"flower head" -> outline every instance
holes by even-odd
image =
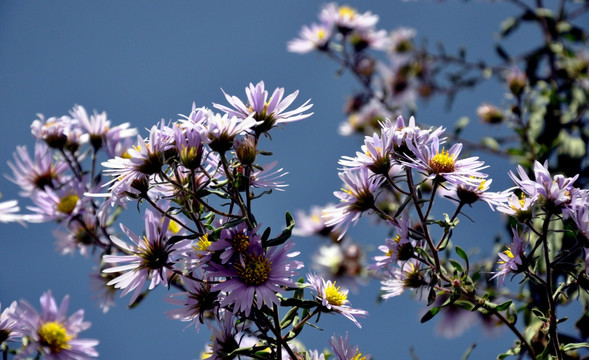
[[[513,233],[513,239],[510,245],[507,246],[506,250],[498,254],[499,258],[498,262],[499,266],[499,271],[495,272],[491,279],[500,278],[500,283],[505,283],[505,277],[510,273],[516,273],[520,271],[525,259],[525,252],[526,244],[523,238],[523,235],[515,229],[512,229]]]
[[[305,284],[315,291],[317,300],[321,302],[322,306],[328,311],[333,311],[341,314],[349,319],[361,329],[361,326],[356,317],[366,317],[368,314],[367,310],[355,309],[349,306],[349,300],[347,299],[348,289],[340,289],[335,282],[327,281],[311,273],[308,273],[307,278],[308,282]]]
[[[15,318],[15,314],[17,306],[17,302],[13,301],[10,306],[4,309],[0,314],[0,346],[6,341],[11,341],[18,337],[22,337],[21,325]],[[1,303],[0,305],[0,311],[1,309]]]
[[[54,360],[84,360],[99,356],[94,347],[100,342],[93,339],[87,339],[77,338],[80,332],[89,328],[91,323],[83,321],[84,311],[80,310],[68,317],[67,313],[70,297],[66,295],[58,307],[49,290],[40,297],[42,313],[40,314],[30,305],[22,299],[13,316],[21,324],[23,336],[29,340],[28,344],[18,355],[19,360],[38,352],[47,359]]]
[[[340,336],[333,335],[329,340],[329,342],[334,352],[334,354],[337,360],[370,360],[372,356],[368,355],[362,355],[360,351],[358,346],[348,345],[349,339],[349,334],[346,332],[345,338]]]
[[[288,51],[301,54],[307,53],[316,50],[322,50],[326,48],[332,33],[332,27],[324,24],[318,24],[314,23],[309,26],[303,26],[299,34],[299,38],[289,41],[287,45]]]
[[[312,115],[314,113],[303,113],[310,109],[313,105],[309,103],[310,99],[296,109],[287,111],[286,110],[298,96],[298,90],[290,94],[283,99],[284,93],[284,88],[276,88],[268,100],[268,91],[265,90],[264,82],[262,80],[254,86],[251,82],[248,88],[245,89],[248,101],[245,105],[238,97],[229,95],[223,92],[226,99],[233,108],[218,104],[214,104],[214,107],[224,112],[230,116],[234,116],[241,119],[246,119],[251,116],[257,121],[254,129],[257,134],[265,133],[275,126],[304,119]]]

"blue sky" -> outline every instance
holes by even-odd
[[[259,206],[258,221],[277,230],[284,225],[284,213],[334,201],[332,192],[340,187],[336,164],[339,156],[355,154],[362,139],[337,135],[346,96],[358,87],[350,76],[335,77],[336,64],[316,54],[303,56],[286,52],[286,42],[297,36],[301,26],[315,21],[321,3],[308,1],[217,1],[123,2],[61,1],[45,2],[1,1],[0,8],[0,161],[5,175],[11,170],[6,165],[17,145],[34,146],[29,127],[38,112],[50,117],[65,114],[77,103],[89,110],[106,111],[113,123],[129,122],[141,131],[162,119],[176,119],[178,114],[189,114],[193,100],[200,107],[225,102],[220,89],[243,98],[246,85],[264,80],[267,88],[284,87],[287,93],[300,90],[296,105],[312,98],[314,116],[273,133],[273,140],[263,144],[286,170],[289,187],[285,193],[275,192]],[[70,310],[86,309],[86,319],[94,324],[83,336],[101,340],[98,349],[103,359],[158,359],[162,358],[195,359],[210,339],[205,326],[198,334],[180,322],[168,320],[163,313],[173,307],[162,301],[166,291],[155,291],[139,308],[127,310],[125,297],[108,314],[102,314],[92,300],[87,277],[95,263],[91,258],[60,256],[54,251],[53,224],[30,225],[2,224],[0,234],[0,301],[4,305],[21,298],[38,307],[38,297],[49,288],[59,300],[67,293],[71,296]],[[371,314],[361,331],[343,317],[322,316],[323,331],[308,329],[303,339],[310,348],[324,349],[331,334],[350,331],[351,341],[378,359],[408,358],[411,347],[420,359],[458,358],[473,341],[480,344],[473,358],[492,358],[511,344],[511,337],[488,338],[478,329],[452,341],[434,337],[435,320],[421,326],[419,313],[425,306],[404,296],[376,305],[378,284],[374,282],[349,298],[354,306],[367,309]],[[494,60],[493,35],[502,19],[513,9],[508,4],[483,2],[404,2],[388,1],[347,1],[360,12],[370,10],[380,15],[379,29],[392,29],[402,26],[416,28],[419,39],[427,38],[430,44],[442,40],[450,50],[466,45],[473,60]],[[419,105],[418,121],[450,127],[461,116],[468,116],[476,124],[475,111],[483,100],[500,103],[503,89],[492,82],[472,92],[460,94],[449,113],[440,99]],[[488,244],[480,247],[489,247],[497,228],[497,214],[491,213],[486,205],[477,204],[472,217],[478,222],[467,226],[465,247],[476,244],[467,229],[489,232]],[[356,241],[374,245],[380,242],[386,231],[365,221],[349,232]],[[496,169],[498,187],[507,184],[507,163],[485,157]],[[18,187],[2,177],[0,185],[3,200],[17,198]],[[294,238],[305,258],[315,249],[319,239]],[[476,125],[465,132],[474,140],[482,134]],[[131,219],[127,225],[140,233],[141,221]],[[531,33],[519,41],[534,40]]]

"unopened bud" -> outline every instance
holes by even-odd
[[[255,137],[251,136],[247,136],[242,139],[236,141],[235,147],[235,151],[238,158],[242,165],[248,165],[253,164],[255,160],[257,155],[257,141]]]
[[[507,79],[508,85],[510,90],[514,95],[519,96],[522,92],[526,85],[527,80],[526,75],[522,71],[517,68],[513,68],[511,72],[507,75]]]
[[[500,109],[493,105],[489,104],[483,104],[477,108],[477,114],[482,121],[489,124],[497,124],[502,122],[504,118],[502,113]]]

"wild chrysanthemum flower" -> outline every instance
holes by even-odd
[[[386,131],[380,135],[375,133],[373,136],[366,136],[364,142],[361,148],[362,152],[356,152],[356,157],[342,156],[338,163],[346,168],[353,169],[357,169],[365,167],[376,174],[383,175],[387,175],[391,167],[391,158],[390,154],[393,149],[392,139]]]
[[[68,180],[64,175],[68,167],[66,162],[58,161],[54,161],[52,157],[52,153],[44,142],[35,142],[34,159],[29,156],[26,146],[17,146],[16,152],[13,155],[14,163],[9,161],[8,166],[12,169],[13,177],[6,177],[22,189],[21,196],[28,197],[32,195],[35,190],[44,190],[45,187],[56,188]]]
[[[494,206],[498,206],[506,202],[511,193],[506,191],[504,192],[489,192],[488,190],[493,180],[491,179],[485,179],[472,177],[468,177],[468,181],[464,181],[458,178],[454,187],[451,191],[452,195],[456,196],[458,201],[469,205],[479,200],[486,202],[493,211],[495,210]]]
[[[455,185],[463,184],[473,178],[486,178],[488,175],[480,171],[488,167],[482,161],[478,161],[478,157],[473,157],[462,159],[458,158],[462,149],[462,144],[459,143],[452,146],[449,150],[445,150],[445,148],[439,149],[439,141],[437,137],[433,137],[430,147],[424,145],[418,146],[412,143],[407,144],[409,148],[416,157],[413,161],[404,162],[405,165],[416,169],[422,171],[431,179],[445,180]]]
[[[540,201],[553,211],[560,210],[565,206],[571,202],[573,192],[578,191],[573,185],[578,177],[578,174],[571,178],[564,177],[563,175],[556,175],[553,177],[548,170],[548,165],[546,161],[543,165],[537,161],[534,162],[534,174],[535,180],[531,180],[519,164],[517,170],[519,178],[510,170],[509,175],[516,185],[530,198]]]
[[[414,255],[414,245],[409,238],[409,223],[408,216],[404,216],[401,218],[397,216],[397,222],[394,226],[397,234],[394,237],[385,239],[385,244],[378,247],[379,250],[385,254],[374,257],[375,263],[368,267],[371,269],[377,270],[386,268],[400,260],[408,260]]]
[[[513,233],[513,239],[510,245],[508,245],[506,250],[498,254],[499,258],[498,262],[499,266],[499,271],[495,272],[491,279],[499,278],[501,285],[505,282],[506,276],[510,273],[516,273],[521,271],[525,258],[525,252],[526,244],[523,238],[523,234],[515,229],[512,229]]]
[[[233,147],[235,138],[239,135],[244,135],[253,131],[253,127],[260,123],[252,115],[244,117],[238,117],[234,115],[230,115],[226,114],[222,115],[213,113],[208,110],[206,125],[204,134],[211,149],[220,153],[224,153]]]
[[[338,174],[344,183],[344,187],[339,191],[334,192],[334,195],[340,199],[340,203],[324,210],[323,215],[326,220],[326,226],[333,226],[334,231],[340,231],[339,239],[341,239],[347,230],[351,223],[356,223],[363,213],[373,208],[375,199],[375,192],[383,182],[384,178],[380,176],[376,176],[366,168],[361,168],[357,170],[346,169]]]
[[[247,253],[250,248],[250,244],[260,243],[261,237],[257,233],[261,225],[259,225],[255,228],[250,230],[245,222],[243,222],[234,227],[222,230],[220,234],[219,240],[211,243],[207,246],[206,250],[210,252],[213,251],[218,251],[221,253],[220,258],[222,263],[226,263],[234,257],[242,253]]]
[[[113,127],[107,117],[106,112],[99,113],[95,111],[92,115],[88,116],[84,107],[76,104],[70,112],[71,117],[76,120],[78,124],[87,134],[89,143],[97,150],[102,148],[110,159],[120,154],[126,149],[121,149],[121,142],[128,138],[137,135],[137,130],[133,128],[129,128],[130,123],[124,123]]]
[[[385,299],[400,295],[407,289],[412,288],[417,289],[427,284],[423,278],[421,271],[419,267],[419,262],[414,259],[411,259],[407,261],[397,261],[398,266],[391,269],[385,273],[384,279],[381,283],[381,289],[383,292],[382,298]]]
[[[104,269],[103,273],[116,273],[121,272],[123,273],[106,284],[122,290],[121,297],[134,290],[134,292],[130,300],[131,305],[140,294],[146,281],[150,280],[149,291],[160,283],[167,287],[169,277],[173,274],[170,270],[182,251],[188,251],[191,245],[190,240],[180,241],[173,243],[168,241],[168,233],[169,217],[161,218],[148,209],[145,214],[145,235],[141,238],[121,223],[121,229],[132,241],[134,246],[129,245],[115,236],[111,236],[111,242],[127,254],[123,255],[104,255],[102,260],[106,263],[126,263],[126,264]]]
[[[308,214],[301,210],[295,211],[295,227],[293,230],[293,234],[297,236],[306,237],[316,235],[329,235],[330,229],[325,224],[325,220],[322,216],[322,214],[324,207],[316,206],[312,206]],[[334,205],[329,204],[325,207],[330,207]]]
[[[84,360],[99,356],[95,348],[99,341],[92,339],[83,339],[78,337],[79,333],[89,328],[91,324],[83,321],[84,311],[81,309],[68,317],[67,314],[70,297],[66,295],[58,307],[49,290],[40,297],[41,309],[41,315],[25,301],[21,300],[13,317],[22,327],[23,337],[28,338],[28,343],[14,359],[24,359],[37,353],[49,360]]]
[[[416,119],[412,116],[411,116],[407,125],[403,117],[399,116],[394,123],[389,118],[382,122],[381,127],[381,134],[387,134],[386,136],[392,139],[394,150],[400,155],[405,155],[409,152],[408,144],[422,145],[429,144],[435,138],[439,139],[438,141],[441,142],[445,139],[440,139],[439,136],[446,130],[441,126],[436,129],[422,129],[416,125]]]
[[[287,47],[288,51],[296,53],[303,54],[316,50],[325,50],[332,35],[332,27],[321,24],[314,23],[309,26],[303,26],[299,34],[299,38],[294,39],[288,42]]]
[[[522,192],[519,197],[513,193],[507,192],[507,196],[504,202],[497,205],[497,210],[508,215],[513,216],[523,223],[527,220],[531,218],[534,204],[535,204],[537,197],[533,198],[528,197]]]
[[[314,113],[303,113],[311,108],[314,104],[309,104],[310,99],[296,109],[287,111],[286,110],[298,96],[298,90],[290,94],[283,99],[284,93],[284,88],[276,88],[268,100],[268,91],[265,90],[264,82],[261,81],[254,86],[251,82],[246,90],[248,102],[245,105],[238,97],[228,95],[223,91],[226,99],[233,108],[217,104],[213,104],[214,107],[224,112],[228,115],[243,119],[246,119],[251,116],[258,122],[254,128],[255,132],[259,134],[269,131],[273,127],[282,124],[305,119]]]
[[[35,206],[29,206],[28,209],[42,216],[44,221],[57,221],[70,220],[87,212],[90,205],[91,199],[85,196],[86,187],[83,182],[73,178],[69,183],[55,190],[47,187],[44,191],[36,191],[31,198]]]
[[[209,276],[226,278],[226,280],[214,285],[210,291],[220,291],[226,293],[226,298],[220,303],[224,307],[232,305],[235,312],[242,312],[248,317],[253,307],[261,309],[263,305],[272,306],[273,303],[280,304],[276,294],[284,291],[283,287],[296,287],[292,277],[296,275],[296,270],[304,265],[300,262],[292,259],[298,252],[288,253],[295,244],[291,242],[279,247],[272,247],[265,252],[262,248],[260,242],[250,241],[249,248],[246,252],[240,253],[235,261],[227,263],[223,266],[216,264],[211,264],[212,269],[208,272]]]
[[[37,114],[38,118],[31,123],[31,133],[36,139],[44,141],[49,147],[57,149],[63,149],[68,143],[69,134],[74,126],[74,120],[67,116],[45,118],[43,114]]]
[[[366,317],[368,314],[367,310],[355,309],[349,306],[349,300],[347,299],[348,289],[340,289],[335,282],[326,281],[322,278],[310,273],[307,276],[307,285],[316,292],[316,298],[327,311],[331,311],[339,313],[349,319],[360,328],[362,327],[356,318],[356,316],[361,317]]]
[[[0,314],[0,346],[6,341],[11,341],[22,336],[22,327],[20,323],[15,317],[15,313],[17,308],[17,302],[13,301],[10,306],[4,309]],[[0,311],[2,309],[0,303]]]
[[[349,340],[349,334],[346,332],[345,338],[340,336],[333,335],[329,340],[332,349],[337,360],[370,360],[372,356],[368,355],[363,355],[359,350],[359,346],[350,345],[348,344]]]
[[[168,318],[178,320],[185,322],[189,322],[188,326],[195,324],[196,330],[199,331],[199,325],[204,323],[205,315],[214,313],[216,309],[219,309],[219,305],[222,298],[220,293],[211,291],[211,285],[207,283],[198,282],[188,279],[184,279],[185,292],[175,293],[168,296],[164,299],[169,303],[182,307],[165,312]]]

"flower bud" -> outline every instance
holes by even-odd
[[[246,165],[251,165],[255,161],[257,154],[257,141],[255,137],[251,136],[247,136],[240,140],[236,140],[235,145],[235,152],[241,164]]]
[[[507,75],[507,79],[508,85],[510,90],[514,95],[519,96],[522,92],[526,85],[527,80],[526,75],[522,71],[517,68],[513,68],[511,72]]]
[[[489,124],[496,124],[501,123],[504,119],[503,114],[500,109],[493,105],[489,104],[483,104],[477,108],[477,114],[482,121]]]

